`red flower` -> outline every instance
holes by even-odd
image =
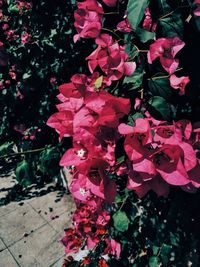
[[[96,267],[109,267],[105,259],[103,258],[101,258],[98,263],[98,266]]]
[[[182,41],[177,37],[170,37],[168,38],[161,38],[157,39],[154,43],[150,45],[150,49],[147,55],[148,57],[148,63],[151,64],[155,59],[160,58],[160,61],[162,66],[165,70],[171,74],[176,70],[179,64],[179,60],[174,58],[179,51],[184,47],[185,43]]]
[[[74,229],[70,228],[66,229],[65,230],[65,236],[61,239],[61,243],[65,246],[65,253],[74,253],[78,252],[83,243],[83,240],[81,238]]]
[[[184,76],[180,77],[180,78],[173,74],[173,75],[170,76],[170,83],[171,87],[175,88],[173,89],[177,89],[181,90],[179,92],[180,95],[184,95],[185,93],[185,89],[186,85],[190,82],[190,80],[188,76]]]
[[[84,95],[86,89],[87,77],[86,75],[82,74],[76,74],[72,76],[71,81],[70,83],[63,84],[59,86],[59,90],[61,94],[62,94],[67,98],[71,97],[78,98],[79,98]]]

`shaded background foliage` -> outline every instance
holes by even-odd
[[[18,1],[4,1],[2,7],[2,15],[0,25],[0,39],[3,44],[0,51],[0,81],[2,85],[0,92],[0,149],[1,157],[9,153],[33,150],[47,146],[46,150],[42,152],[33,153],[13,158],[0,159],[3,173],[8,166],[16,165],[20,161],[16,174],[18,178],[18,171],[22,175],[21,169],[23,169],[24,178],[18,181],[23,185],[27,185],[37,181],[35,177],[40,177],[39,181],[44,179],[44,175],[52,177],[59,172],[58,164],[62,147],[66,147],[69,144],[62,144],[58,145],[58,135],[46,125],[46,121],[55,110],[57,90],[57,85],[69,80],[73,73],[81,71],[85,64],[85,51],[88,51],[88,47],[85,41],[79,42],[75,45],[73,42],[74,29],[73,24],[73,19],[74,1],[68,1],[60,0],[58,1],[32,1],[30,9],[21,11],[17,6]],[[21,38],[23,33],[30,33],[30,38],[26,44],[22,44]],[[9,39],[7,31],[13,30],[14,34]],[[11,79],[10,72],[14,72],[15,78]],[[4,24],[8,25],[6,30],[2,29]]]

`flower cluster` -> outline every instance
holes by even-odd
[[[46,123],[58,132],[60,141],[63,137],[73,137],[73,146],[65,152],[60,161],[60,166],[70,168],[72,175],[72,179],[69,184],[69,189],[75,200],[77,207],[73,217],[74,229],[66,229],[66,234],[62,241],[66,248],[66,253],[76,252],[82,247],[86,245],[88,249],[92,249],[103,240],[107,244],[102,254],[109,254],[120,258],[121,245],[109,236],[108,232],[110,220],[108,209],[113,204],[118,188],[116,181],[108,175],[112,173],[114,177],[127,177],[126,189],[135,191],[139,197],[143,197],[151,190],[156,192],[158,196],[168,196],[170,185],[179,186],[187,192],[195,192],[200,186],[200,162],[197,156],[200,131],[198,125],[193,126],[189,120],[181,120],[170,122],[154,119],[148,110],[148,106],[143,96],[144,89],[141,88],[141,99],[124,98],[127,92],[116,95],[111,94],[113,86],[116,82],[122,86],[122,81],[125,76],[134,77],[137,65],[143,64],[152,67],[156,64],[168,75],[163,77],[168,79],[169,88],[179,89],[179,95],[184,95],[186,87],[190,80],[188,76],[176,77],[179,64],[178,53],[186,44],[177,36],[162,37],[157,39],[152,39],[146,50],[141,50],[135,45],[138,54],[148,52],[135,62],[126,51],[126,46],[121,44],[121,38],[117,39],[116,31],[132,34],[132,27],[126,11],[123,21],[119,22],[115,31],[106,30],[112,34],[102,33],[103,16],[105,13],[102,5],[97,0],[87,0],[77,3],[78,9],[74,12],[75,22],[75,27],[78,33],[74,37],[74,43],[80,38],[95,38],[96,49],[86,58],[91,75],[76,74],[71,77],[71,82],[60,85],[58,98],[61,103],[57,105],[58,112],[52,115]],[[142,23],[143,30],[151,32],[150,36],[156,31],[157,25],[152,19],[150,9],[148,6],[144,11],[144,19]],[[119,143],[123,146],[124,153],[122,162],[116,157]],[[103,1],[108,7],[115,7],[118,1]],[[140,116],[132,118],[131,116],[139,110]],[[88,257],[85,264],[91,261]],[[141,80],[141,86],[146,84]],[[145,91],[145,97],[150,97]],[[153,79],[158,79],[157,74]]]
[[[106,175],[109,168],[115,165],[115,148],[120,136],[117,130],[120,119],[130,112],[130,99],[116,97],[105,91],[105,87],[112,82],[112,76],[100,76],[99,72],[94,72],[90,77],[83,74],[76,74],[72,76],[71,82],[60,86],[58,98],[62,103],[57,105],[58,112],[52,115],[47,122],[47,125],[54,128],[60,134],[60,140],[64,137],[73,136],[73,148],[67,150],[60,161],[60,166],[71,167],[73,170],[73,178],[69,188],[71,193],[78,202],[84,203],[84,207],[80,208],[78,203],[77,210],[74,216],[75,226],[77,235],[71,235],[75,238],[70,242],[68,230],[63,242],[66,246],[66,252],[76,249],[79,243],[79,248],[83,243],[83,238],[87,239],[87,247],[90,248],[94,247],[106,233],[106,227],[109,220],[109,216],[106,210],[102,210],[102,207],[113,202],[115,197],[117,188],[115,182]],[[124,73],[127,56],[124,50],[118,52],[119,46],[117,46],[117,53],[113,54],[119,59],[121,66],[116,72],[120,78]],[[119,244],[116,253],[113,247],[117,242],[107,239],[105,240],[111,248],[106,252],[115,253],[119,256]],[[102,39],[98,38],[97,41],[109,39],[113,42],[109,35],[104,35]],[[87,211],[87,221],[85,216]],[[133,70],[128,73],[132,74]],[[92,209],[89,205],[93,205]]]
[[[190,122],[186,120],[177,121],[172,126],[163,121],[156,121],[150,117],[145,118],[139,118],[135,120],[135,125],[134,127],[124,124],[119,124],[119,132],[126,136],[124,146],[128,159],[128,163],[124,164],[118,171],[121,173],[126,172],[128,175],[128,181],[127,188],[135,190],[140,197],[142,197],[150,190],[155,191],[159,196],[168,194],[169,189],[169,185],[181,186],[185,190],[189,192],[195,192],[200,186],[199,172],[200,168],[199,161],[196,156],[196,152],[194,146],[196,142],[192,134],[192,126]]]

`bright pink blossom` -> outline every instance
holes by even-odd
[[[150,125],[147,119],[145,119],[139,118],[135,120],[135,125],[134,127],[124,124],[120,124],[118,128],[119,132],[120,133],[126,135],[126,138],[124,143],[124,147],[126,152],[128,156],[131,161],[136,161],[144,157],[145,151],[148,149],[144,146],[152,142],[152,137]]]
[[[165,70],[171,74],[176,70],[179,64],[179,60],[174,58],[176,55],[184,46],[186,44],[177,37],[170,37],[168,38],[161,38],[157,39],[154,43],[150,45],[150,49],[147,55],[148,57],[148,63],[152,65],[152,62],[158,58],[160,58],[160,61],[162,66]]]
[[[116,4],[118,0],[102,0],[107,6],[112,7],[116,6]]]
[[[148,6],[145,10],[145,18],[143,22],[143,27],[145,30],[155,32],[156,28],[157,24],[156,26],[156,23],[153,23],[152,20],[150,10]]]
[[[78,33],[74,37],[74,43],[75,41],[76,43],[79,38],[94,38],[98,36],[100,32],[102,23],[102,18],[103,10],[101,6],[97,1],[93,0],[85,0],[87,1],[77,3],[78,8],[74,13],[75,22],[74,25]]]
[[[119,259],[121,251],[121,244],[113,239],[109,240],[109,239],[104,240],[106,241],[107,246],[104,252],[106,254],[110,254],[115,256]]]
[[[196,5],[196,7],[194,11],[194,15],[196,16],[200,16],[200,0],[195,0],[194,2]]]
[[[127,14],[127,12],[124,17],[124,20],[118,23],[117,28],[119,31],[126,33],[128,33],[132,31],[132,27],[128,19]]]
[[[89,69],[92,74],[98,65],[102,70],[108,77],[108,79],[112,81],[117,80],[118,80],[124,76],[131,76],[135,70],[136,66],[135,62],[128,62],[128,55],[125,51],[125,48],[117,43],[114,43],[114,41],[111,36],[107,34],[103,34],[98,38],[95,40],[98,45],[97,49],[90,54],[86,59],[89,60],[88,63]]]
[[[190,80],[188,76],[184,76],[180,77],[180,78],[173,74],[173,75],[170,76],[170,83],[171,87],[175,88],[173,89],[177,89],[181,90],[179,92],[180,95],[184,95],[185,93],[185,89],[186,85],[190,82]]]
[[[21,43],[24,45],[29,42],[31,38],[31,34],[25,33],[24,32],[21,36]]]

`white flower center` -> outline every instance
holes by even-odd
[[[86,152],[85,150],[81,149],[77,151],[77,153],[78,157],[82,158],[82,156],[83,158]]]
[[[82,196],[85,196],[86,194],[86,190],[84,188],[80,188],[79,191]]]

